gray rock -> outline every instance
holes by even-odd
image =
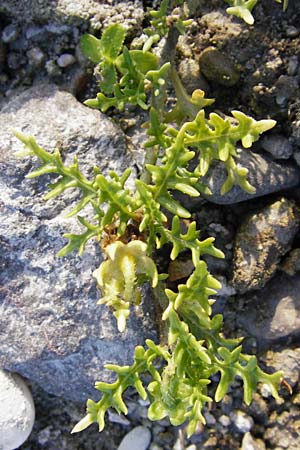
[[[240,410],[234,410],[230,415],[230,417],[234,425],[238,432],[245,433],[250,431],[254,424],[252,417],[248,415],[244,412]]]
[[[95,0],[79,0],[75,2],[72,0],[60,0],[58,3],[51,0],[29,0],[25,3],[18,0],[1,0],[0,7],[0,12],[13,17],[21,22],[31,24],[36,21],[39,24],[53,21],[59,25],[66,24],[73,24],[77,25],[83,22],[88,22],[95,28],[101,28],[112,21],[116,20],[120,23],[124,24],[127,29],[136,29],[140,27],[144,16],[142,2],[138,0],[121,1],[117,0],[103,0],[99,2]]]
[[[294,388],[300,380],[300,375],[299,371],[300,363],[300,348],[288,348],[280,351],[274,351],[270,350],[265,354],[264,358],[268,367],[271,367],[275,370],[283,370],[284,374],[284,379]]]
[[[244,436],[243,437],[242,443],[241,450],[265,450],[266,448],[264,441],[260,439],[254,439],[250,432],[246,432]]]
[[[0,411],[0,446],[1,450],[13,450],[19,447],[26,441],[32,430],[35,417],[35,409],[32,395],[23,379],[19,375],[0,370],[0,402],[1,406]]]
[[[300,181],[300,170],[292,164],[286,163],[278,163],[260,155],[247,150],[240,152],[239,161],[239,165],[245,167],[249,170],[248,179],[251,185],[256,188],[256,192],[252,194],[247,193],[238,186],[234,186],[227,194],[221,195],[220,190],[226,178],[226,171],[222,164],[218,164],[211,168],[211,169],[204,179],[204,181],[212,191],[212,195],[206,196],[207,200],[219,204],[232,204],[241,202],[253,198],[284,190],[299,185]]]
[[[10,43],[14,41],[17,37],[19,32],[18,27],[14,24],[10,24],[3,29],[2,34],[2,41],[5,43]]]
[[[274,275],[281,257],[289,251],[294,238],[299,228],[300,212],[293,201],[282,198],[265,207],[257,212],[248,216],[241,225],[237,232],[235,239],[233,257],[233,270],[232,285],[237,291],[242,292],[253,289],[259,289],[264,286],[269,279]]]
[[[250,336],[255,337],[262,348],[271,343],[284,341],[286,345],[288,339],[295,339],[300,337],[300,300],[299,295],[300,275],[298,274],[292,277],[282,273],[270,280],[263,289],[247,294],[243,299],[243,304],[237,304],[237,322],[246,332]]]
[[[228,87],[231,87],[238,83],[240,76],[232,60],[227,55],[222,53],[217,49],[213,47],[207,47],[201,54],[199,58],[200,69],[202,74],[210,81],[217,84]]]
[[[58,66],[62,68],[65,68],[75,63],[76,62],[76,58],[71,54],[65,53],[61,55],[60,55],[57,61]]]
[[[107,308],[95,304],[99,296],[92,275],[93,270],[98,267],[102,259],[98,244],[91,241],[82,257],[73,254],[64,258],[57,258],[56,253],[66,242],[61,235],[65,232],[78,233],[79,228],[76,222],[64,218],[76,198],[76,193],[68,192],[58,198],[45,202],[43,198],[47,183],[54,178],[48,176],[26,181],[25,176],[35,164],[30,158],[16,159],[14,152],[21,149],[23,145],[12,135],[11,126],[26,134],[33,134],[41,146],[48,151],[60,146],[63,158],[69,164],[77,154],[83,172],[88,176],[93,166],[98,165],[104,173],[110,170],[121,171],[132,164],[132,155],[127,155],[124,135],[112,121],[98,111],[92,110],[78,103],[72,95],[58,90],[54,85],[42,84],[27,90],[10,100],[0,112],[1,127],[0,134],[0,217],[1,265],[0,322],[0,365],[37,382],[48,392],[76,401],[83,401],[88,397],[95,397],[94,382],[99,379],[112,380],[111,372],[103,371],[103,364],[110,361],[119,364],[131,363],[134,346],[144,343],[145,338],[157,338],[149,292],[145,294],[148,300],[142,310],[133,311],[127,330],[122,336],[116,329],[115,319]]]
[[[151,438],[151,434],[148,428],[147,428],[143,426],[137,426],[128,433],[125,436],[120,444],[118,448],[118,450],[147,450],[150,443]]]
[[[288,139],[284,136],[276,134],[268,135],[262,137],[260,142],[263,149],[272,155],[276,159],[286,159],[290,158],[293,152],[293,148],[291,144]]]
[[[43,51],[38,47],[33,47],[35,48],[31,48],[26,54],[28,58],[30,64],[34,67],[38,67],[41,65],[45,58],[45,55]]]

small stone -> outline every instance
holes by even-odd
[[[151,434],[148,428],[141,426],[137,426],[128,433],[125,436],[121,442],[117,450],[147,450],[149,446],[151,438]]]
[[[288,139],[284,136],[277,134],[270,135],[264,135],[260,142],[263,149],[269,153],[276,159],[286,159],[290,158],[293,152],[293,148],[291,144]]]
[[[110,410],[108,410],[108,418],[111,423],[117,423],[124,426],[129,426],[130,424],[129,420],[124,416],[122,414],[118,414],[113,412]]]
[[[26,54],[31,65],[35,67],[39,67],[42,63],[45,57],[45,55],[39,47],[35,47],[31,49],[26,53]]]
[[[283,271],[287,274],[291,276],[297,274],[295,273],[300,271],[300,248],[294,248],[288,255],[282,263],[281,262],[280,269]]]
[[[0,448],[3,450],[12,450],[17,448],[23,444],[30,434],[33,427],[35,415],[35,410],[32,396],[26,384],[17,374],[13,374],[5,371],[0,370],[0,402],[1,406],[0,411]]]
[[[234,410],[230,415],[230,417],[236,428],[239,432],[244,433],[249,432],[252,428],[254,424],[252,417],[247,415],[247,414],[240,410]]]
[[[205,413],[204,414],[204,418],[205,416],[206,423],[208,426],[212,426],[216,424],[216,420],[214,416],[211,413],[207,412]]]
[[[219,417],[219,423],[224,427],[228,427],[230,425],[231,421],[230,417],[226,415],[225,416],[224,414]]]
[[[199,59],[200,69],[204,76],[209,80],[223,86],[230,87],[235,85],[239,80],[240,76],[234,64],[228,56],[222,53],[214,47],[207,47],[201,54]]]
[[[288,26],[286,29],[286,36],[289,38],[293,38],[298,37],[300,33],[300,29],[295,27],[296,26]]]
[[[181,80],[185,88],[189,94],[192,94],[194,90],[199,89],[203,90],[206,94],[209,90],[209,85],[200,72],[199,65],[194,59],[190,58],[184,58],[180,63],[178,68],[178,72]]]
[[[13,42],[17,38],[18,34],[19,31],[17,26],[13,24],[10,24],[3,29],[2,34],[2,41],[5,43],[9,43]]]
[[[58,59],[57,58],[57,63],[59,67],[64,68],[65,68],[75,63],[76,62],[76,58],[71,54],[67,53],[63,53],[65,54],[60,55]]]
[[[295,55],[289,58],[287,71],[289,76],[295,76],[297,73],[297,69],[298,71],[299,65],[298,56]]]
[[[43,40],[45,36],[45,33],[47,33],[46,29],[44,27],[38,26],[31,26],[26,30],[25,35],[27,40],[32,40],[36,41],[39,40]]]
[[[250,432],[246,432],[243,438],[242,443],[241,450],[265,450],[266,448],[265,443],[260,439],[254,439]]]
[[[45,63],[45,67],[47,72],[50,77],[55,77],[60,75],[61,74],[61,70],[60,69],[55,62],[56,61],[50,60],[49,60]]]

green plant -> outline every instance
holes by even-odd
[[[190,219],[192,214],[175,199],[176,190],[192,197],[211,193],[202,180],[212,164],[223,164],[228,174],[221,190],[223,195],[236,185],[251,193],[256,192],[247,179],[247,169],[239,166],[236,146],[239,142],[247,150],[266,131],[276,125],[273,120],[256,120],[238,111],[233,111],[230,119],[215,113],[206,114],[204,108],[212,104],[214,99],[207,99],[201,89],[188,96],[177,74],[174,61],[176,39],[191,22],[185,18],[185,9],[180,2],[169,16],[169,1],[162,0],[159,11],[150,11],[150,23],[144,34],[143,49],[129,49],[124,44],[126,30],[119,24],[109,26],[98,39],[91,35],[84,35],[81,41],[82,51],[96,64],[101,77],[100,85],[101,91],[96,98],[84,102],[89,106],[105,112],[112,107],[121,111],[128,105],[137,106],[150,113],[146,126],[149,138],[145,145],[145,164],[141,176],[135,180],[135,191],[129,190],[126,183],[131,173],[129,168],[121,175],[111,172],[107,178],[95,166],[93,178],[87,179],[80,171],[77,159],[69,167],[64,164],[58,150],[50,154],[38,146],[33,137],[28,137],[16,132],[16,136],[25,144],[25,154],[38,156],[41,166],[30,174],[29,179],[51,172],[59,175],[57,181],[50,185],[46,200],[68,189],[78,188],[81,192],[81,199],[68,216],[76,216],[83,228],[82,234],[65,234],[70,241],[58,254],[64,256],[76,249],[81,255],[88,240],[94,238],[98,240],[107,258],[94,273],[103,295],[100,302],[112,307],[120,332],[125,329],[131,305],[140,303],[141,297],[140,286],[149,281],[163,310],[162,321],[166,323],[167,339],[159,344],[147,339],[144,347],[136,346],[133,364],[129,366],[105,365],[117,375],[113,384],[98,382],[95,387],[103,394],[99,402],[88,400],[86,416],[74,428],[73,432],[81,431],[95,421],[102,431],[106,410],[112,406],[119,413],[128,413],[122,394],[132,385],[142,398],[150,400],[149,418],[156,421],[168,415],[173,426],[187,422],[188,435],[193,434],[199,421],[205,423],[202,411],[204,405],[212,400],[208,393],[208,386],[214,373],[221,375],[214,396],[216,402],[222,400],[229,386],[238,375],[243,381],[245,403],[250,403],[258,382],[267,383],[275,398],[282,376],[281,371],[270,375],[260,370],[255,356],[242,353],[241,339],[226,339],[221,332],[223,317],[219,314],[212,317],[212,297],[221,286],[218,280],[210,274],[202,255],[208,254],[223,259],[223,253],[215,247],[213,237],[200,241],[195,221],[189,221],[184,230],[183,219]],[[194,270],[184,284],[179,284],[174,291],[166,286],[168,274],[160,273],[155,261],[155,250],[167,244],[172,248],[170,258],[174,261],[183,250],[190,252]],[[166,107],[167,80],[170,76],[176,95],[176,104],[171,110]],[[236,8],[252,9],[256,1],[227,1]],[[152,51],[162,38],[166,38],[165,47],[160,58]],[[88,204],[93,208],[94,215],[90,220],[80,215]],[[196,167],[192,169],[188,162],[197,157]],[[228,11],[249,20],[237,10]]]

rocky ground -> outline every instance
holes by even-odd
[[[21,147],[11,133],[11,127],[35,135],[38,142],[48,150],[59,146],[66,161],[78,153],[85,171],[96,162],[103,171],[118,170],[131,165],[138,171],[141,158],[139,124],[144,120],[131,110],[125,118],[111,112],[108,118],[81,105],[81,101],[96,93],[92,67],[81,54],[78,43],[81,35],[88,31],[99,35],[107,23],[122,22],[128,29],[128,40],[141,34],[145,8],[151,2],[106,0],[99,3],[93,0],[48,0],[24,2],[2,0],[0,7],[0,206],[1,226],[0,282],[0,366],[24,376],[32,390],[36,408],[36,420],[31,437],[19,448],[29,450],[117,449],[123,437],[134,430],[120,449],[181,450],[213,449],[228,450],[300,449],[300,394],[299,390],[300,342],[300,168],[300,5],[293,0],[284,14],[279,4],[269,0],[261,0],[255,10],[255,25],[250,27],[226,14],[222,0],[199,1],[189,33],[179,39],[177,57],[178,71],[188,90],[202,87],[210,97],[216,98],[215,109],[226,114],[236,108],[258,119],[271,118],[277,121],[277,127],[254,146],[243,162],[250,170],[250,180],[257,189],[257,196],[251,198],[238,189],[221,199],[216,189],[210,199],[190,204],[203,236],[215,236],[217,246],[225,252],[226,260],[207,260],[211,269],[224,283],[214,310],[224,313],[226,335],[244,335],[246,351],[259,355],[260,362],[271,371],[283,369],[287,383],[281,390],[282,399],[276,403],[265,386],[261,386],[250,407],[243,405],[240,382],[236,381],[221,404],[215,404],[205,411],[207,427],[200,427],[192,439],[187,439],[185,429],[170,427],[167,420],[152,424],[147,418],[147,405],[129,394],[129,414],[127,418],[109,414],[107,429],[99,435],[95,426],[77,436],[69,433],[84,411],[83,398],[98,396],[91,386],[100,376],[104,361],[119,362],[129,359],[135,345],[150,336],[156,338],[155,312],[144,303],[144,314],[135,313],[126,336],[120,337],[109,314],[95,304],[98,294],[90,275],[101,259],[98,247],[91,245],[83,258],[73,255],[62,260],[54,256],[63,244],[62,232],[76,232],[77,226],[64,219],[64,215],[76,198],[68,196],[45,204],[42,198],[48,179],[27,181],[24,177],[32,165],[29,161],[16,160],[12,153]],[[220,185],[221,172],[213,172],[208,180],[211,185]],[[177,273],[186,268],[186,260],[169,269]],[[145,289],[144,297],[149,300],[150,293]]]

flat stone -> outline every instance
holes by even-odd
[[[251,185],[257,189],[254,194],[247,193],[238,186],[234,186],[231,190],[224,195],[220,195],[221,188],[227,176],[227,172],[222,164],[217,164],[213,166],[203,180],[208,186],[212,192],[212,195],[203,195],[208,201],[219,204],[233,204],[272,193],[285,190],[300,184],[300,171],[298,167],[290,163],[281,163],[273,161],[265,156],[246,150],[242,150],[239,157],[238,165],[245,167],[249,170],[248,179]]]
[[[151,434],[149,429],[143,426],[137,426],[128,433],[125,436],[121,442],[117,450],[147,450],[150,443],[151,438]]]
[[[289,276],[283,273],[280,273],[269,281],[262,290],[250,292],[242,298],[243,302],[243,306],[237,305],[237,323],[251,336],[256,338],[260,346],[268,345],[275,342],[283,342],[286,344],[288,339],[295,339],[300,337],[300,299],[299,295],[300,277],[299,273],[294,276]]]
[[[25,382],[17,374],[13,374],[2,370],[0,370],[0,402],[1,406],[0,411],[0,446],[1,450],[14,450],[23,444],[29,436],[33,427],[35,416],[35,409],[32,396]]]
[[[53,394],[78,402],[97,396],[93,386],[96,380],[113,381],[112,373],[103,369],[104,363],[131,364],[135,345],[144,343],[145,338],[156,339],[155,314],[148,289],[143,290],[148,300],[138,310],[133,309],[126,332],[121,334],[117,331],[115,319],[106,307],[95,304],[100,297],[92,273],[103,260],[98,243],[90,241],[82,257],[74,253],[61,259],[55,255],[67,242],[62,233],[79,233],[83,230],[74,219],[65,219],[66,214],[78,198],[77,193],[70,190],[58,197],[46,202],[43,198],[47,190],[47,184],[56,178],[50,175],[28,180],[24,178],[38,163],[32,158],[19,159],[13,154],[24,146],[12,135],[12,127],[24,133],[34,135],[39,145],[50,151],[60,146],[62,157],[67,164],[73,163],[74,155],[78,156],[80,168],[87,177],[91,174],[93,166],[97,165],[104,174],[113,169],[119,173],[134,164],[133,153],[128,153],[124,133],[106,116],[79,103],[71,94],[61,91],[54,85],[42,84],[33,87],[11,98],[0,112],[0,232],[1,251],[0,258],[0,283],[2,287],[0,294],[0,366],[35,381],[44,389]],[[80,215],[86,215],[83,209]]]
[[[293,388],[297,385],[300,380],[300,374],[299,370],[300,364],[300,348],[289,348],[279,351],[274,351],[270,350],[265,354],[264,358],[267,365],[277,371],[282,369],[284,373],[284,378]]]

